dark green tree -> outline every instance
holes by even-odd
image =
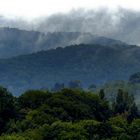
[[[13,94],[9,93],[7,89],[2,87],[0,87],[0,133],[4,131],[4,128],[6,124],[10,119],[14,118],[16,114],[15,107],[15,98],[11,95]]]
[[[103,90],[102,88],[99,92],[99,96],[101,100],[104,100],[105,98],[104,88]]]
[[[18,98],[19,106],[22,108],[30,108],[34,109],[45,103],[46,103],[47,99],[52,95],[47,91],[35,90],[30,90],[28,91],[23,94]]]
[[[127,92],[125,92],[121,89],[119,89],[118,92],[115,103],[114,104],[114,112],[115,114],[120,113],[118,114],[124,113],[130,109],[130,106],[134,103],[134,99],[133,101],[131,94],[130,96]]]
[[[116,100],[113,105],[114,109],[114,114],[120,114],[125,113],[126,115],[126,119],[127,117],[128,122],[132,122],[132,120],[139,117],[139,112],[137,107],[134,101],[134,97],[133,95],[129,95],[128,92],[124,92],[123,90],[119,89],[118,92],[116,99]]]
[[[133,120],[134,119],[136,119],[140,117],[140,114],[137,107],[135,103],[130,107],[129,113],[127,119],[130,124]]]

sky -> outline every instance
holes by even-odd
[[[47,16],[58,13],[66,13],[72,10],[83,8],[88,10],[89,9],[93,9],[95,10],[101,8],[106,8],[106,7],[113,10],[117,10],[118,7],[130,9],[138,11],[140,10],[140,1],[138,0],[0,0],[0,15],[3,16],[10,18],[22,18],[30,20],[40,17]]]

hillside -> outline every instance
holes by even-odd
[[[57,82],[63,83],[61,82],[67,83],[72,80],[80,80],[85,88],[91,84],[102,84],[107,81],[118,80],[127,80],[131,74],[140,71],[140,48],[136,46],[131,46],[127,47],[122,45],[102,46],[98,45],[74,45],[69,47],[53,49],[48,51],[43,51],[33,54],[20,56],[10,59],[0,59],[0,85],[7,87],[11,91],[16,94],[18,94],[25,90],[29,89],[46,88],[50,88]]]
[[[70,45],[77,44],[85,43],[83,44],[93,44],[108,45],[121,44],[126,45],[126,44],[120,41],[115,40],[103,37],[99,37],[91,34],[90,33],[70,32],[57,32],[44,34],[44,33],[33,31],[20,30],[15,28],[0,28],[0,58],[11,58],[9,57],[20,55],[34,53],[42,50],[46,50],[58,47],[60,46],[63,47]]]

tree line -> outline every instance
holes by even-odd
[[[0,140],[140,140],[140,113],[135,102],[133,95],[120,89],[119,88],[115,99],[113,102],[109,102],[106,98],[103,88],[98,93],[94,93],[90,91],[86,91],[81,89],[76,89],[64,88],[58,91],[40,90],[31,90],[27,91],[18,97],[14,97],[6,88],[1,87],[0,90]]]

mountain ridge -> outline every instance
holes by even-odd
[[[22,30],[15,28],[0,28],[0,58],[8,58],[20,55],[28,54],[38,52],[38,51],[51,49],[59,47],[63,47],[71,45],[82,44],[91,44],[108,45],[110,46],[115,44],[128,46],[127,45],[127,44],[118,40],[112,39],[91,34],[92,33],[69,32],[62,32],[46,33],[46,34],[36,31],[30,31]]]
[[[55,49],[50,49],[52,50],[38,52],[34,54],[18,56],[10,59],[0,59],[0,84],[6,87],[15,94],[19,94],[23,91],[30,89],[43,88],[41,87],[51,88],[54,84],[58,82],[62,83],[67,83],[72,80],[80,80],[85,88],[91,84],[102,84],[107,81],[118,80],[127,80],[131,74],[140,71],[140,48],[136,46],[131,46],[125,47],[122,45],[107,46],[97,45],[89,45],[81,44],[79,45],[74,45],[63,48],[60,47]]]

